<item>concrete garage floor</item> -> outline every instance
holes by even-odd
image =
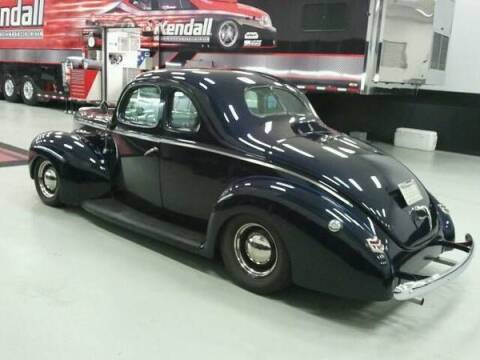
[[[294,289],[273,298],[256,296],[235,286],[227,279],[220,264],[202,259],[108,225],[74,209],[59,210],[43,206],[38,199],[25,166],[0,168],[0,359],[31,360],[142,359],[348,359],[477,359],[480,344],[480,254],[475,258],[470,268],[456,281],[428,296],[423,307],[408,303],[364,303],[336,298],[300,289]],[[428,153],[381,146],[408,165],[450,209],[456,222],[458,234],[471,233],[480,241],[480,158],[441,152]],[[0,101],[0,141],[26,149],[35,133],[45,130],[67,130],[71,128],[70,116],[55,108],[36,108]]]

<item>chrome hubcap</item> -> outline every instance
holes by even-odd
[[[276,266],[277,260],[277,251],[273,237],[266,228],[258,224],[253,223],[249,223],[240,227],[235,234],[234,245],[235,253],[237,260],[243,269],[251,276],[257,278],[265,277],[272,273]]]
[[[34,89],[33,85],[30,81],[26,81],[23,86],[23,93],[25,98],[29,100],[32,99],[32,98],[34,94]]]
[[[254,233],[246,240],[246,253],[249,259],[254,263],[258,265],[263,265],[267,264],[270,260],[272,256],[272,249],[271,245],[266,237],[262,234]]]
[[[8,78],[5,82],[4,87],[5,95],[7,95],[9,97],[13,96],[15,88],[15,86],[13,80],[9,79]]]
[[[57,173],[55,169],[49,161],[45,161],[40,164],[38,172],[38,181],[42,194],[47,198],[51,198],[55,196],[58,186],[58,178]]]
[[[228,21],[224,23],[220,26],[219,33],[219,39],[222,46],[227,47],[231,47],[235,45],[238,39],[239,35],[238,28],[236,24],[232,21]]]

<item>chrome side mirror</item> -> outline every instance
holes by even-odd
[[[115,126],[112,118],[111,118],[107,120],[106,125],[107,130],[113,130]]]
[[[102,101],[104,102],[101,102],[100,106],[100,110],[101,110],[103,114],[107,114],[109,109],[108,105],[106,101]]]

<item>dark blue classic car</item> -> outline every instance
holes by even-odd
[[[221,256],[228,272],[236,283],[251,291],[266,294],[283,289],[292,283],[308,288],[341,296],[370,300],[419,300],[423,294],[457,276],[468,266],[473,254],[473,240],[468,234],[464,242],[455,242],[455,229],[448,212],[406,167],[369,144],[353,139],[326,126],[302,92],[278,79],[258,73],[231,70],[213,71],[191,69],[179,71],[162,70],[145,73],[127,86],[120,98],[116,109],[101,108],[83,108],[74,116],[78,128],[71,133],[50,131],[35,137],[30,150],[30,172],[42,201],[50,206],[79,205],[87,211],[106,220],[209,258]],[[446,271],[430,276],[417,275],[419,271],[433,261],[447,266]],[[448,249],[466,252],[464,260],[458,263],[439,256]]]

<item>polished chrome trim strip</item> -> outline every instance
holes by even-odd
[[[66,50],[44,49],[0,49],[0,61],[5,62],[35,63],[55,64],[59,64],[65,61],[69,57],[78,56],[78,57],[82,56],[82,50]]]
[[[353,204],[341,195],[336,192],[333,188],[329,187],[320,180],[316,181],[308,177],[267,162],[263,160],[257,159],[243,155],[236,154],[219,149],[214,147],[201,145],[195,142],[187,142],[146,134],[131,130],[115,129],[108,131],[121,135],[132,137],[143,140],[164,144],[179,146],[187,148],[200,150],[228,157],[247,162],[281,172],[300,179],[309,183],[317,187],[330,194],[348,206],[353,208]],[[74,120],[83,125],[89,126],[98,129],[107,131],[105,127],[94,121],[87,120],[83,118],[79,119]]]

